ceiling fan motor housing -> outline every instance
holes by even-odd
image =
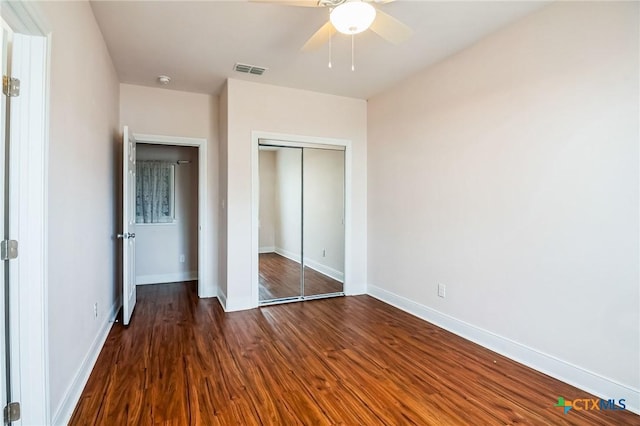
[[[335,7],[343,3],[348,0],[318,0],[318,6],[331,7]]]

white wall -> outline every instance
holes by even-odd
[[[149,224],[136,224],[136,284],[153,284],[197,279],[198,268],[198,149],[194,147],[185,147],[144,144],[137,144],[137,160],[156,160],[172,162],[175,168],[174,180],[175,194],[175,221],[171,223]],[[178,160],[190,161],[190,163],[176,164]],[[180,262],[180,256],[184,256],[184,261]]]
[[[259,155],[260,190],[259,223],[259,246],[260,252],[273,252],[275,249],[275,222],[276,218],[275,201],[276,192],[275,181],[276,176],[275,171],[275,163],[276,151],[260,150]]]
[[[115,177],[118,161],[118,83],[116,73],[88,2],[42,2],[39,6],[51,31],[50,96],[50,128],[48,169],[48,323],[50,411],[53,420],[64,418],[75,405],[74,397],[82,390],[83,381],[92,366],[92,357],[99,351],[117,302],[115,271],[116,230]],[[98,303],[98,317],[94,318],[94,303]]]
[[[224,118],[226,122],[224,131],[225,159],[221,159],[226,168],[224,187],[226,197],[221,200],[227,204],[226,218],[225,257],[226,310],[234,310],[255,307],[257,302],[252,295],[252,271],[247,266],[248,259],[252,259],[252,131],[257,131],[351,140],[353,149],[352,176],[353,191],[351,216],[346,219],[351,225],[351,232],[346,238],[352,253],[347,253],[347,265],[351,278],[347,291],[353,294],[365,292],[366,286],[366,208],[367,187],[366,174],[367,153],[366,148],[366,101],[300,90],[229,79],[225,87]]]
[[[209,231],[208,240],[209,248],[208,261],[205,265],[208,270],[209,283],[204,283],[203,293],[214,295],[218,293],[216,279],[218,272],[218,211],[215,207],[218,202],[218,111],[219,100],[215,96],[125,84],[120,84],[120,126],[128,125],[131,132],[138,133],[185,137],[207,138],[208,173],[206,209],[209,213],[209,222],[206,227]]]
[[[637,411],[640,382],[639,208],[638,120],[639,90],[638,2],[561,2],[545,8],[368,101],[369,219],[368,273],[371,293],[474,334],[495,347],[531,364],[547,362],[551,372],[603,396],[632,399]],[[437,282],[447,285],[446,299],[437,297]]]

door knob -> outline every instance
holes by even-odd
[[[127,234],[117,234],[117,238],[120,239],[126,239],[128,237]]]

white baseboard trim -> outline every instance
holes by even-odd
[[[223,311],[227,312],[226,305],[227,304],[226,295],[224,294],[218,289],[217,298],[223,310]]]
[[[276,251],[275,247],[273,246],[267,246],[263,247],[259,247],[258,253],[259,252],[260,254],[267,253],[272,253]]]
[[[225,304],[223,306],[225,313],[254,309],[259,306],[254,303],[248,299],[237,299],[237,298],[230,302],[229,300],[225,300]]]
[[[189,281],[193,281],[198,279],[198,271],[189,271],[178,273],[166,274],[148,275],[136,276],[136,285],[140,285],[157,284],[179,282]]]
[[[328,266],[319,263],[310,259],[305,258],[304,262],[305,266],[310,268],[322,274],[342,283],[344,283],[344,273],[343,273]]]
[[[214,289],[210,291],[204,291],[200,294],[199,292],[198,297],[202,299],[212,298],[216,298],[217,296],[217,291],[218,290]]]
[[[305,266],[332,278],[340,282],[344,282],[344,273],[336,270],[328,266],[323,265],[308,258],[304,258]],[[272,252],[276,253],[297,263],[300,263],[300,255],[293,252],[288,251],[276,246]]]
[[[254,304],[249,300],[235,300],[230,303],[225,295],[221,292],[219,292],[217,298],[219,302],[225,313],[247,310],[257,308],[258,306]]]
[[[365,289],[366,289],[366,285],[349,285],[349,283],[347,283],[344,287],[344,292],[346,296],[353,296],[364,295],[368,294]],[[352,290],[352,288],[356,289],[357,290]]]
[[[602,399],[621,398],[626,399],[626,409],[640,415],[640,390],[620,383],[555,357],[442,313],[429,307],[383,289],[369,284],[367,293],[371,296],[464,338],[520,363],[585,391]],[[549,402],[551,407],[552,399],[561,395],[553,395]]]
[[[52,425],[67,425],[73,413],[100,353],[111,329],[120,306],[117,299],[112,306],[83,361],[74,378],[70,385],[67,389],[60,405],[52,418]]]
[[[217,297],[219,289],[217,283],[206,283],[199,279],[198,286],[198,298],[210,298]]]
[[[278,254],[295,262],[300,263],[300,255],[296,253],[277,247],[274,247],[274,252]]]

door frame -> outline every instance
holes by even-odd
[[[141,143],[158,145],[179,146],[194,147],[198,148],[198,297],[203,298],[212,297],[216,296],[216,289],[210,281],[207,252],[209,254],[209,245],[207,235],[208,212],[207,205],[207,180],[208,172],[207,168],[208,164],[207,159],[207,139],[203,138],[182,137],[174,136],[131,133],[137,144]]]
[[[3,2],[0,8],[0,15],[14,33],[23,36],[16,40],[22,53],[12,65],[12,74],[23,82],[19,99],[25,101],[12,104],[11,116],[10,195],[11,237],[19,241],[19,257],[11,261],[12,269],[9,286],[20,288],[10,296],[10,301],[16,308],[12,316],[12,364],[13,385],[19,397],[22,414],[20,422],[24,424],[50,424],[48,360],[48,311],[47,307],[48,233],[48,186],[49,106],[50,32],[37,4],[29,2]]]
[[[294,146],[298,144],[312,144],[329,145],[343,147],[345,151],[345,200],[344,209],[345,227],[344,231],[345,261],[344,282],[343,291],[345,295],[353,294],[351,278],[352,254],[352,158],[352,140],[344,139],[297,135],[258,131],[251,131],[251,160],[252,182],[251,217],[251,272],[252,276],[251,289],[252,308],[260,307],[259,294],[259,144],[260,140],[282,141],[289,146]]]

